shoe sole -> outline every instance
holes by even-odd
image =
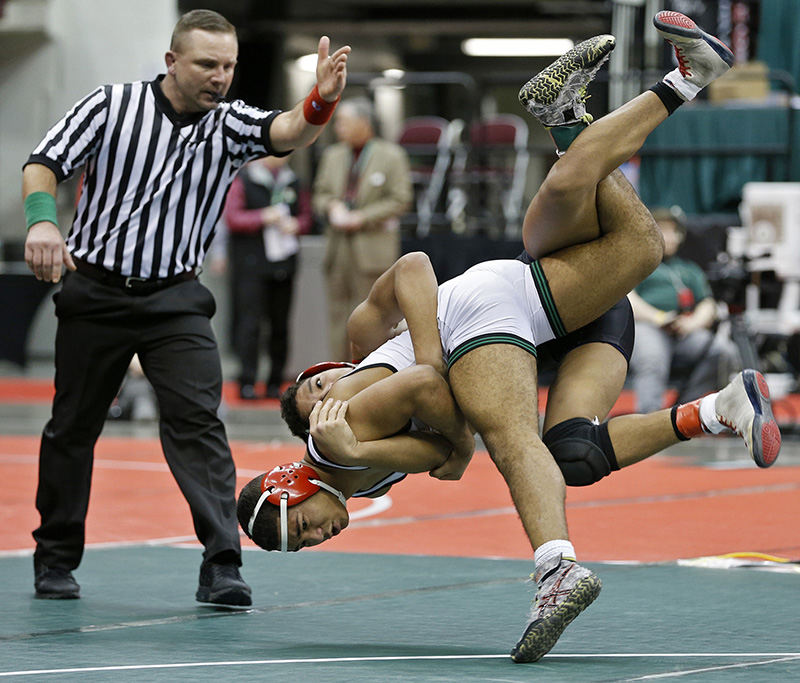
[[[80,597],[79,592],[71,592],[49,593],[41,593],[37,591],[35,594],[35,599],[58,600],[66,600],[79,599]]]
[[[528,663],[537,661],[552,649],[567,626],[596,599],[602,589],[602,583],[598,576],[592,575],[580,580],[572,591],[567,599],[545,618],[534,621],[527,628],[511,653],[512,660],[517,663]]]
[[[527,82],[521,89],[518,96],[522,105],[527,108],[530,102],[540,105],[549,106],[553,104],[570,83],[571,79],[579,72],[592,68],[596,71],[607,60],[615,46],[615,38],[610,35],[599,35],[580,43],[567,52]]]
[[[198,589],[195,596],[197,601],[216,606],[238,608],[246,608],[252,606],[252,599],[250,595],[241,591],[233,590],[222,592],[212,594],[208,589]]]
[[[688,17],[680,13],[672,11],[660,11],[653,17],[653,24],[666,40],[677,39],[677,42],[683,42],[679,39],[703,39],[730,68],[734,62],[734,56],[730,49],[718,39],[702,30],[695,22]]]
[[[776,460],[779,454],[781,446],[781,434],[772,412],[769,388],[762,374],[752,369],[746,369],[742,374],[745,391],[754,411],[754,415],[749,442],[752,456],[757,465],[763,468],[770,467]]]

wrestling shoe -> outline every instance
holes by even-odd
[[[201,564],[198,588],[196,594],[196,601],[231,607],[249,607],[252,603],[250,588],[241,576],[238,567],[232,563],[219,564],[214,562],[205,561]]]
[[[587,86],[615,47],[615,38],[611,35],[599,35],[579,43],[527,82],[519,91],[519,101],[539,122],[548,127],[574,124],[582,121],[587,123],[591,122],[591,116],[586,114],[585,103]]]
[[[571,560],[565,559],[559,556],[547,562],[531,577],[538,585],[537,595],[529,617],[529,622],[522,636],[510,654],[514,662],[520,663],[537,661],[552,649],[563,631],[575,617],[592,603],[598,595],[602,585],[600,579],[594,573]]]
[[[716,38],[703,31],[688,17],[680,13],[672,11],[660,11],[653,17],[653,24],[661,35],[673,46],[679,67],[666,75],[663,80],[684,100],[691,100],[705,87],[711,82],[728,71],[734,62],[734,56],[730,49]]]
[[[768,386],[762,374],[752,369],[746,369],[735,377],[733,381],[720,391],[716,397],[714,406],[717,420],[743,438],[750,454],[758,466],[764,468],[771,466],[777,458],[781,447],[781,434],[772,412]]]

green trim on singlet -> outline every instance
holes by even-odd
[[[533,260],[530,265],[531,273],[544,310],[554,334],[556,338],[567,335],[567,331],[558,312],[547,280],[540,263],[538,260]]]
[[[523,349],[536,357],[537,353],[535,345],[528,341],[515,335],[508,333],[492,333],[479,336],[464,342],[454,349],[447,361],[448,369],[452,367],[454,363],[470,351],[481,346],[496,344],[509,344],[517,346]]]

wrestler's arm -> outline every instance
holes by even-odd
[[[366,355],[394,336],[397,324],[404,318],[410,333],[417,365],[429,364],[444,376],[445,370],[437,319],[438,282],[427,255],[421,252],[412,252],[401,257],[376,280],[366,300],[357,306],[348,320],[348,334],[356,352]]]
[[[440,435],[428,432],[413,432],[370,441],[359,441],[347,421],[348,402],[329,399],[324,403],[318,402],[310,416],[310,433],[314,440],[315,447],[339,464],[368,466],[378,469],[411,473],[430,471],[444,464],[452,450],[452,444]]]
[[[408,472],[431,471],[449,462],[442,478],[458,478],[468,464],[474,449],[473,435],[461,412],[456,405],[447,383],[433,368],[426,366],[412,366],[379,381],[350,398],[342,412],[340,403],[337,407],[336,419],[346,419],[356,441],[342,444],[327,439],[324,429],[334,402],[316,405],[310,417],[310,432],[322,450],[342,465],[359,465]],[[443,452],[441,442],[427,437],[419,438],[414,434],[392,436],[403,430],[412,417],[416,417],[445,438],[449,444],[448,452]]]

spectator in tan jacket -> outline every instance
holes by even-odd
[[[331,358],[337,360],[349,360],[351,355],[345,327],[348,316],[359,303],[366,298],[374,281],[400,256],[399,217],[408,210],[412,200],[412,189],[408,156],[402,147],[377,137],[372,104],[367,98],[354,98],[341,102],[334,117],[334,129],[339,141],[326,149],[322,156],[313,187],[313,209],[323,219],[327,239],[324,263],[329,316],[329,334]]]

